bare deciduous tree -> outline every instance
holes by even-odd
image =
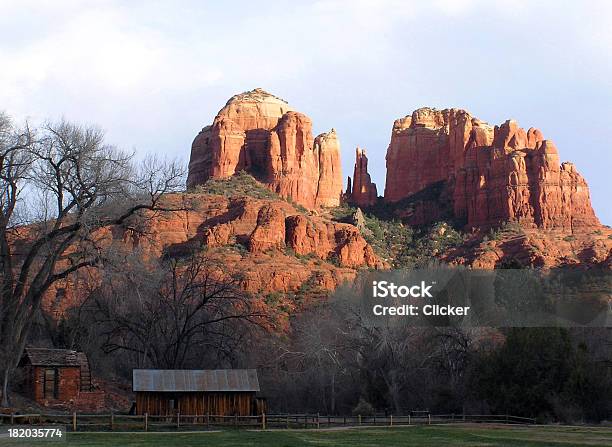
[[[304,313],[293,321],[291,335],[288,341],[280,340],[275,347],[276,355],[268,361],[267,367],[275,370],[275,374],[284,376],[287,382],[307,384],[309,399],[302,399],[302,409],[311,404],[313,409],[323,409],[333,415],[337,412],[337,398],[340,391],[342,379],[346,372],[346,368],[350,363],[346,357],[351,355],[352,347],[348,345],[346,329],[333,315],[333,309],[325,305],[320,305]]]
[[[108,275],[93,298],[95,320],[100,326],[104,341],[102,347],[106,352],[125,351],[135,353],[138,367],[150,366],[158,368],[174,369],[202,363],[206,355],[218,359],[231,357],[236,349],[235,343],[242,341],[243,328],[261,324],[265,316],[254,306],[250,295],[241,288],[239,273],[229,271],[226,266],[204,255],[193,255],[182,261],[174,259],[161,261],[157,269],[143,265],[139,267],[137,261],[128,262],[128,270]]]
[[[86,267],[96,267],[103,261],[104,253],[96,238],[96,231],[104,227],[123,224],[143,210],[154,210],[158,208],[161,195],[183,186],[183,170],[175,163],[164,163],[150,159],[136,168],[131,155],[118,150],[104,142],[103,132],[93,127],[84,127],[64,121],[47,124],[35,131],[27,125],[19,128],[4,114],[0,114],[0,344],[0,369],[2,373],[2,406],[8,405],[8,388],[11,375],[23,352],[34,315],[39,311],[43,297],[53,284]]]

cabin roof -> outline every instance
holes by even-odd
[[[133,369],[133,391],[152,392],[256,392],[260,390],[256,369],[230,369],[208,370],[171,370],[149,369]]]
[[[73,350],[61,349],[37,348],[25,348],[23,361],[27,360],[32,366],[53,366],[76,367],[81,366],[81,358],[84,354]]]

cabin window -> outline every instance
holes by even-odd
[[[43,395],[45,399],[58,399],[58,379],[59,373],[57,368],[44,368]]]

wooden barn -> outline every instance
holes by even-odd
[[[165,415],[172,415],[177,413],[188,415],[250,416],[260,414],[265,411],[263,399],[255,398],[260,389],[256,370],[251,369],[199,370],[168,370],[134,369],[133,374],[133,390],[136,395],[136,414]]]
[[[20,366],[24,368],[25,378],[25,389],[27,395],[41,405],[74,403],[82,395],[93,391],[89,363],[87,357],[84,353],[65,349],[31,348],[26,348]]]

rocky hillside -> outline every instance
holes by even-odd
[[[406,224],[394,217],[394,208],[384,204],[369,208],[364,212],[354,208],[338,208],[334,213],[341,219],[355,223],[381,259],[394,268],[413,268],[424,267],[436,262],[471,266],[475,268],[490,269],[504,267],[534,267],[553,268],[563,266],[586,268],[594,266],[612,266],[612,230],[604,226],[594,229],[586,229],[570,234],[565,231],[524,228],[516,222],[505,222],[495,227],[466,231],[444,221],[416,227]]]
[[[165,206],[184,209],[184,211],[165,213],[158,218],[147,221],[150,226],[145,232],[154,239],[148,239],[151,249],[163,252],[179,254],[183,250],[201,249],[234,248],[241,256],[241,262],[260,260],[269,255],[290,274],[283,279],[282,271],[272,268],[254,275],[251,282],[260,281],[256,288],[270,286],[275,290],[287,290],[289,284],[300,276],[295,267],[289,268],[296,259],[308,260],[308,264],[323,266],[334,276],[337,269],[380,268],[385,267],[354,225],[333,221],[279,197],[263,188],[248,174],[241,173],[227,180],[212,180],[188,193],[168,196]],[[325,284],[336,285],[337,279]],[[291,262],[284,258],[294,258]]]
[[[445,262],[471,266],[475,268],[489,269],[503,267],[537,267],[552,268],[564,266],[587,268],[594,266],[612,267],[612,229],[605,227],[577,231],[572,234],[560,231],[535,229],[525,229],[514,223],[506,222],[500,226],[486,231],[476,231],[465,235],[464,241],[443,254],[440,258]]]
[[[96,234],[97,245],[110,247],[115,256],[126,259],[136,253],[144,260],[165,257],[183,258],[193,253],[205,253],[212,259],[219,259],[229,270],[241,272],[243,288],[264,300],[270,298],[287,300],[286,305],[298,305],[294,298],[299,295],[301,300],[307,300],[334,289],[343,282],[353,280],[361,269],[388,269],[388,264],[378,255],[356,226],[307,209],[275,194],[243,171],[229,178],[218,180],[212,179],[186,193],[166,195],[160,206],[167,211],[151,212],[133,219],[125,225],[105,229]],[[92,270],[88,275],[74,276],[59,282],[48,295],[44,307],[53,313],[60,313],[81,299],[73,293],[80,288],[76,282],[83,281],[89,286],[96,283],[100,271]]]

